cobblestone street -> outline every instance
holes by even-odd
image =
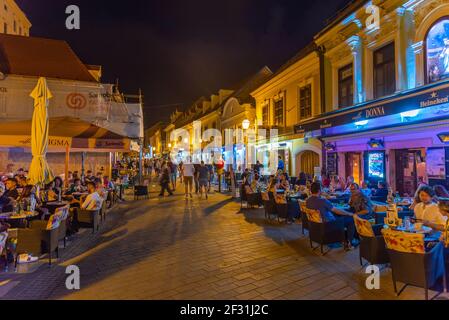
[[[265,221],[263,209],[247,210],[240,211],[240,204],[227,196],[214,194],[206,201],[194,197],[193,201],[186,201],[179,193],[170,198],[158,199],[153,192],[150,200],[129,201],[118,206],[109,213],[107,221],[101,226],[99,233],[93,235],[87,230],[76,236],[66,249],[61,249],[61,259],[51,268],[43,262],[37,270],[28,274],[2,273],[0,277],[0,296],[4,299],[210,299],[396,299],[393,291],[389,269],[383,269],[381,279],[381,289],[370,291],[365,288],[366,275],[359,265],[357,250],[347,253],[340,248],[335,248],[323,257],[311,250],[307,237],[302,235],[300,224],[288,225]],[[75,292],[65,289],[65,267],[73,264],[79,266],[81,273],[81,290]],[[423,290],[407,287],[400,299],[423,299]]]

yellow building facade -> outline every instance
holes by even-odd
[[[7,34],[26,36],[30,36],[30,29],[32,25],[23,11],[19,7],[14,0],[2,0],[0,3],[0,32]]]

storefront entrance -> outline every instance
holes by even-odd
[[[360,153],[346,153],[346,166],[345,170],[346,174],[348,177],[350,176],[354,177],[354,181],[359,184],[361,183],[362,177],[362,154]]]
[[[407,196],[413,196],[417,188],[418,179],[417,168],[418,162],[421,158],[421,150],[416,150],[405,149],[403,150],[395,150],[396,167],[396,188],[400,195]]]
[[[312,177],[313,177],[315,172],[315,168],[320,166],[320,158],[318,154],[312,151],[305,151],[301,153],[297,155],[297,157],[299,161],[299,173],[303,172]]]

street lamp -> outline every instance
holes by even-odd
[[[242,127],[244,130],[248,130],[251,124],[251,122],[247,119],[245,119],[242,123]]]

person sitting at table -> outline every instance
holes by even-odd
[[[355,225],[353,217],[354,214],[337,208],[333,206],[331,202],[321,197],[321,183],[313,183],[311,186],[311,195],[306,201],[306,206],[308,209],[320,211],[321,217],[324,222],[331,222],[337,219],[343,219],[346,230],[346,240],[344,246],[346,250],[352,249],[352,242],[354,238],[355,232]]]
[[[329,188],[330,184],[331,181],[329,176],[328,174],[324,174],[322,180],[322,184],[324,188]]]
[[[339,176],[336,175],[332,177],[331,182],[329,187],[332,193],[333,192],[342,191],[342,184]]]
[[[435,195],[437,199],[442,198],[449,198],[449,193],[445,187],[441,185],[436,185],[432,188],[434,188]]]
[[[351,196],[349,202],[350,207],[352,212],[364,219],[370,219],[371,217],[373,206],[371,201],[359,188],[358,183],[352,183],[350,187]]]
[[[277,190],[281,190],[288,191],[290,190],[290,184],[285,173],[282,173],[280,177],[280,181],[277,186]]]
[[[427,220],[420,221],[425,225],[437,231],[446,232],[446,230],[449,236],[449,198],[439,198],[438,201],[438,208],[439,212],[443,217],[443,221],[440,221],[440,223],[435,223],[431,221]],[[446,242],[447,247],[449,244],[449,237]]]
[[[5,185],[1,182],[0,183],[0,208],[1,212],[12,212],[13,210],[13,200],[6,195],[6,189]]]
[[[351,186],[355,181],[354,177],[352,176],[348,176],[347,181],[346,179],[345,189],[344,187],[345,192],[349,193],[350,192],[350,188]]]
[[[377,189],[372,193],[372,197],[376,197],[376,201],[383,202],[387,202],[387,200],[389,192],[387,183],[384,181],[379,181],[378,184],[378,189]]]
[[[307,177],[305,173],[304,172],[300,172],[299,176],[300,177],[296,180],[295,185],[302,186],[306,186],[307,181]]]
[[[65,193],[68,195],[70,195],[74,193],[81,193],[85,191],[86,189],[83,185],[82,187],[81,180],[78,178],[77,177],[69,187],[68,191]]]
[[[20,176],[16,178],[17,184],[19,188],[25,188],[28,184],[27,178],[24,176]]]
[[[109,176],[104,176],[103,179],[103,184],[106,189],[114,189],[114,184],[112,180],[109,180]]]
[[[86,175],[84,179],[86,184],[89,182],[94,182],[95,177],[92,175],[92,171],[90,170],[88,170]]]
[[[372,196],[372,191],[369,187],[369,181],[363,181],[360,190],[365,196],[370,197]]]
[[[19,194],[17,188],[17,183],[16,179],[12,178],[8,178],[6,181],[5,185],[6,189],[5,193],[7,197],[11,198],[15,200],[19,197]]]
[[[53,190],[57,195],[62,194],[63,185],[63,181],[61,177],[60,178],[59,176],[54,178],[54,185]]]
[[[94,183],[96,188],[96,190],[99,195],[102,199],[106,200],[108,194],[101,180],[97,178]]]
[[[47,199],[43,199],[44,202],[48,202],[57,201],[58,199],[58,194],[55,193],[54,188],[55,184],[54,180],[52,181],[46,185],[45,186],[44,190],[45,198]]]
[[[99,172],[96,174],[95,181],[98,180],[100,180],[101,184],[104,184],[103,178],[103,174],[100,172]]]
[[[96,186],[94,182],[88,182],[87,184],[87,188],[88,194],[87,196],[80,200],[81,206],[79,206],[83,209],[88,210],[97,210],[101,209],[103,200],[98,193],[96,189]]]
[[[420,189],[419,196],[421,202],[415,206],[414,210],[415,218],[419,221],[424,221],[436,224],[445,224],[445,219],[442,214],[441,214],[437,204],[434,202],[434,198],[435,194],[432,188],[427,186],[424,186]]]
[[[260,191],[260,178],[258,174],[256,173],[250,185],[252,191],[256,193]]]

